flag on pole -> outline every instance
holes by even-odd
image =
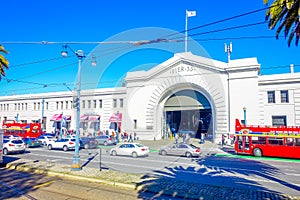
[[[196,11],[186,11],[187,17],[191,17],[196,16]]]

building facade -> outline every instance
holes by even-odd
[[[235,119],[239,119],[248,124],[259,125],[279,125],[296,126],[300,125],[300,81],[300,74],[292,71],[288,74],[259,75],[260,65],[256,58],[250,58],[231,60],[227,63],[194,55],[188,52],[176,54],[171,58],[147,71],[128,72],[125,78],[126,85],[121,87],[89,90],[81,91],[81,134],[89,134],[100,130],[105,131],[119,128],[123,131],[130,132],[135,132],[140,139],[162,139],[170,136],[172,130],[189,130],[195,132],[196,137],[200,137],[201,133],[205,133],[206,138],[218,143],[222,134],[234,133]],[[76,113],[73,107],[75,95],[71,92],[53,92],[39,94],[4,96],[0,97],[0,122],[6,119],[14,119],[17,115],[19,120],[25,120],[29,122],[33,120],[40,120],[44,121],[46,131],[50,132],[64,124],[63,127],[74,130]]]

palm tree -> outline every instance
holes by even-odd
[[[296,46],[298,46],[300,34],[300,0],[274,0],[270,7],[268,9],[266,13],[266,20],[268,20],[268,25],[270,29],[274,29],[277,24],[279,26],[278,27],[276,31],[276,38],[278,39],[280,33],[284,28],[284,34],[287,39],[288,37],[288,46],[290,46],[293,39],[295,36],[295,42]],[[264,0],[265,5],[269,3],[269,0]]]
[[[5,76],[6,75],[5,73],[5,69],[8,69],[9,62],[8,61],[2,54],[0,54],[0,79],[1,81],[1,76]],[[5,53],[6,54],[8,53],[1,44],[0,47],[0,53]]]

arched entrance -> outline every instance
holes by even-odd
[[[204,95],[197,91],[191,89],[187,89],[176,92],[169,96],[164,105],[164,112],[166,127],[168,129],[172,132],[174,131],[179,132],[188,132],[193,133],[192,137],[201,138],[205,135],[206,139],[213,139],[212,109],[210,103]]]

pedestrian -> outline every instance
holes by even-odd
[[[175,135],[175,144],[179,144],[178,143],[179,134],[178,133],[174,133]]]
[[[133,142],[132,135],[132,133],[130,133],[128,142]]]
[[[226,135],[222,134],[222,146],[226,145],[225,144],[225,136]]]
[[[137,140],[137,137],[135,136],[137,136],[135,131],[134,133],[134,140]]]

